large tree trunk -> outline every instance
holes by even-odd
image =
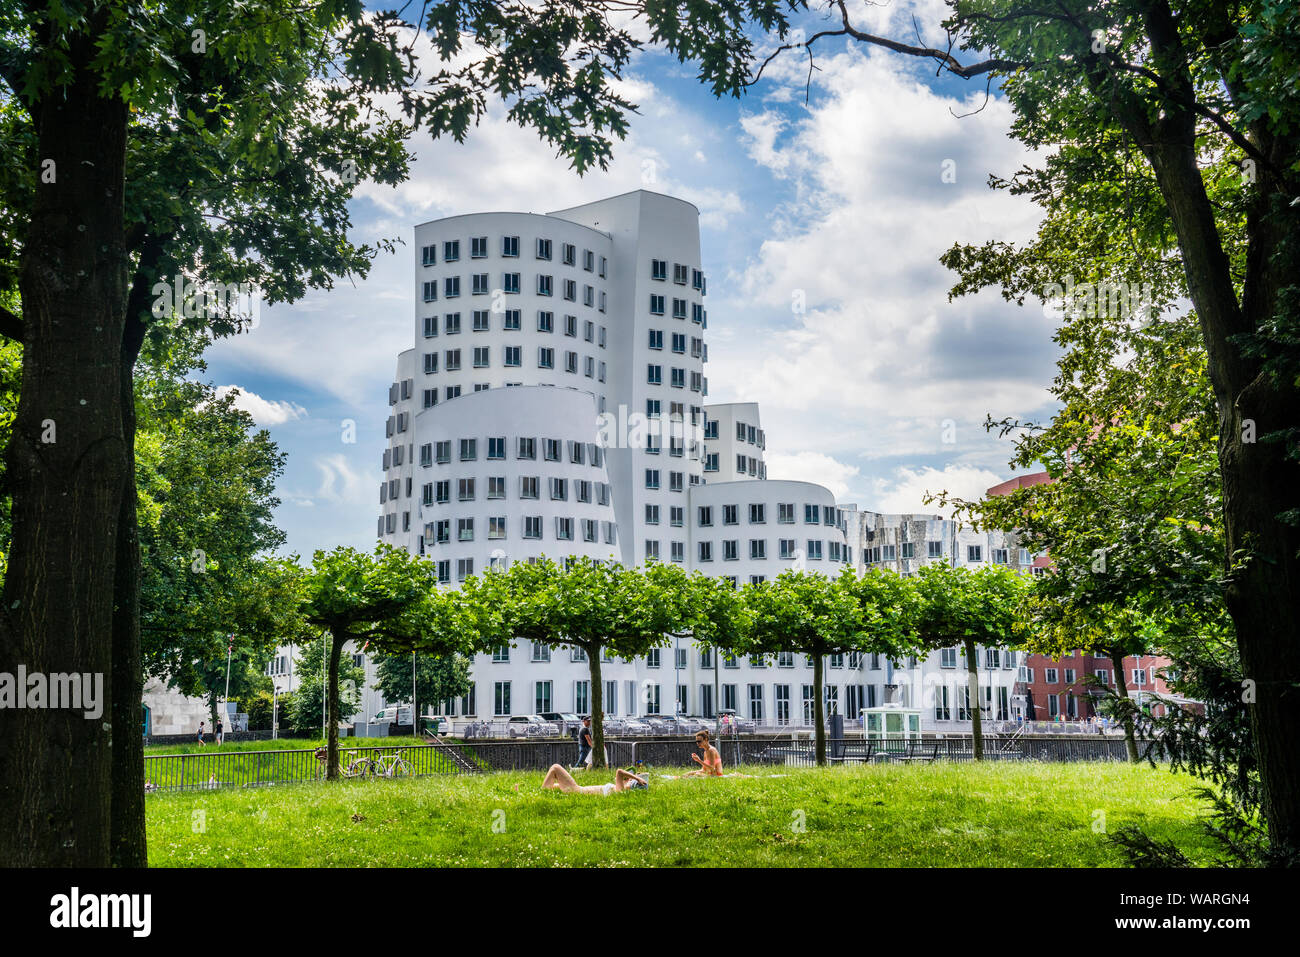
[[[815,756],[817,765],[822,766],[826,764],[825,718],[825,704],[823,700],[823,680],[824,656],[819,652],[813,655],[814,703]]]
[[[979,693],[977,651],[973,638],[966,637],[963,642],[967,665],[967,683],[968,711],[971,717],[973,757],[975,761],[981,761],[983,757],[982,722],[982,713]]]
[[[345,638],[343,634],[335,634],[331,631],[328,638],[330,642],[327,681],[324,691],[327,696],[327,780],[338,779],[339,773],[338,725],[340,720],[338,690],[340,661]]]
[[[134,450],[136,427],[134,387],[134,366],[143,338],[144,327],[129,308],[123,344],[120,376],[125,459],[123,491],[118,523],[112,644],[113,732],[111,783],[111,843],[112,865],[119,867],[147,867],[147,853],[143,787],[144,773],[143,740],[141,731],[143,683],[140,637],[140,607],[141,563],[138,532]]]
[[[1234,623],[1243,671],[1255,700],[1249,709],[1262,786],[1262,809],[1274,850],[1300,855],[1300,753],[1289,731],[1300,703],[1300,527],[1281,516],[1300,507],[1300,464],[1287,459],[1285,442],[1258,441],[1259,436],[1300,425],[1300,394],[1288,371],[1270,375],[1231,337],[1256,333],[1289,306],[1279,294],[1300,269],[1300,212],[1286,205],[1284,197],[1295,194],[1294,183],[1281,184],[1265,169],[1247,218],[1250,236],[1245,287],[1240,308],[1196,159],[1194,143],[1189,138],[1150,145],[1149,154],[1177,232],[1189,289],[1201,326],[1220,415],[1219,456],[1222,478],[1227,562],[1230,572],[1225,599]],[[1293,163],[1296,143],[1274,143],[1272,153],[1278,169]]]
[[[593,764],[593,768],[606,768],[604,745],[603,710],[603,688],[601,676],[601,648],[592,648],[588,652],[591,687]]]
[[[1225,599],[1234,621],[1241,664],[1255,702],[1250,708],[1252,734],[1260,769],[1263,813],[1274,850],[1300,858],[1300,751],[1292,731],[1300,708],[1300,530],[1294,517],[1300,505],[1300,464],[1287,458],[1284,442],[1257,440],[1269,431],[1300,427],[1300,391],[1287,373],[1274,378],[1262,371],[1240,386],[1230,407],[1221,408],[1220,460],[1222,473],[1227,555],[1250,555],[1242,568],[1229,576]],[[1266,175],[1257,209],[1249,216],[1255,281],[1248,282],[1242,305],[1252,328],[1259,328],[1285,309],[1295,310],[1293,292],[1288,306],[1279,294],[1282,286],[1295,284],[1300,267],[1300,207],[1286,205],[1280,188]],[[1275,149],[1274,158],[1279,167],[1291,164],[1300,145],[1293,141],[1289,147]],[[1253,419],[1256,435],[1248,435],[1244,422]],[[1287,187],[1284,195],[1296,195],[1294,179]],[[1277,209],[1266,208],[1275,199]]]
[[[1120,697],[1124,699],[1125,706],[1121,711],[1121,718],[1124,730],[1127,751],[1130,762],[1139,763],[1139,757],[1132,712],[1128,709],[1128,694],[1124,663],[1125,656],[1122,649],[1112,649],[1109,654],[1115,671],[1117,691]]]
[[[20,285],[25,332],[22,391],[8,451],[8,471],[12,493],[12,541],[0,620],[0,672],[80,674],[99,684],[102,715],[87,717],[84,709],[0,709],[0,861],[17,866],[104,866],[110,863],[110,773],[112,754],[112,634],[116,549],[126,459],[122,426],[120,356],[127,293],[123,201],[127,109],[119,99],[100,97],[98,76],[84,67],[95,56],[94,39],[105,13],[67,39],[70,80],[31,106],[43,173],[53,172],[54,182],[38,182],[22,255]]]

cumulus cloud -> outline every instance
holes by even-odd
[[[316,457],[314,463],[320,474],[320,483],[315,498],[331,504],[372,505],[377,509],[377,493],[373,496],[368,493],[370,483],[366,482],[343,454],[331,454]]]
[[[970,466],[955,465],[939,469],[928,467],[917,469],[899,468],[891,478],[876,479],[872,484],[871,510],[889,513],[923,513],[950,516],[952,510],[935,503],[925,504],[926,495],[947,491],[950,495],[968,500],[982,499],[987,489],[1004,480],[1005,476],[989,470]]]
[[[307,416],[307,410],[294,402],[269,400],[238,385],[224,385],[216,388],[215,392],[218,398],[223,398],[229,394],[234,394],[234,405],[252,416],[255,422],[261,427],[271,427]]]
[[[850,480],[859,474],[859,468],[839,461],[828,454],[805,451],[792,454],[778,453],[765,455],[769,480],[793,480],[810,482],[827,488],[840,500],[850,489]]]

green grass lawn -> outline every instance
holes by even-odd
[[[1112,763],[1014,763],[814,768],[749,768],[756,777],[713,780],[668,780],[654,772],[651,790],[600,797],[540,791],[540,772],[355,781],[150,795],[146,803],[151,866],[993,866],[1091,867],[1124,865],[1123,857],[1103,834],[1134,823],[1156,838],[1175,840],[1191,857],[1208,862],[1212,850],[1195,823],[1202,805],[1188,794],[1194,780],[1159,768]],[[610,781],[609,772],[589,772],[580,783]]]

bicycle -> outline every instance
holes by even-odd
[[[357,767],[356,775],[348,776],[367,776],[393,778],[398,777],[408,777],[412,775],[411,768],[398,752],[377,755],[373,757],[362,757],[353,762],[350,768]]]
[[[408,777],[412,775],[410,767],[398,752],[388,754],[381,754],[375,757],[355,756],[344,765],[341,754],[339,772],[340,776],[349,779],[370,777]],[[316,753],[316,757],[321,763],[323,773],[325,761],[325,749],[321,748]]]

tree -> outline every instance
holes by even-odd
[[[387,701],[405,701],[412,695],[414,657],[414,684],[415,700],[411,706],[436,706],[446,700],[467,694],[470,688],[470,660],[462,655],[439,656],[437,655],[382,655],[377,661],[375,689],[380,691]],[[418,716],[413,715],[413,724],[418,725]]]
[[[998,79],[1016,114],[1012,134],[1029,146],[1051,150],[1042,170],[1025,171],[1019,184],[1042,205],[1102,210],[1124,227],[1121,233],[1180,270],[1196,316],[1217,411],[1224,522],[1223,589],[1245,675],[1259,689],[1250,711],[1261,776],[1262,806],[1274,852],[1294,856],[1300,849],[1300,757],[1288,731],[1300,692],[1300,592],[1290,585],[1300,577],[1300,306],[1294,278],[1300,269],[1300,92],[1292,81],[1300,61],[1300,7],[1277,0],[1172,5],[1166,0],[1069,1],[1047,7],[1018,0],[955,0],[944,26],[949,38],[941,49],[879,37],[856,28],[843,0],[834,0],[839,26],[815,33],[796,46],[810,50],[836,36],[923,58],[956,77]],[[1012,278],[1003,290],[1012,294],[1023,277],[1010,259],[1005,266],[972,274],[966,290]],[[1035,292],[1044,300],[1059,299],[1070,263],[1064,261]],[[1134,157],[1139,182],[1114,175],[1116,150]],[[1006,252],[1007,244],[990,242],[981,263]],[[1132,199],[1145,218],[1126,219]],[[979,51],[976,59],[963,61],[965,51]]]
[[[646,655],[651,648],[665,646],[668,634],[684,632],[689,621],[703,622],[699,608],[693,604],[695,581],[678,566],[653,562],[643,568],[625,568],[620,563],[573,557],[560,564],[544,558],[534,562],[516,561],[503,571],[489,571],[481,580],[487,584],[469,592],[467,598],[483,611],[495,605],[503,609],[499,639],[512,646],[516,640],[539,642],[550,646],[578,648],[585,652],[590,674],[594,767],[604,767],[602,657],[607,653],[628,660]]]
[[[366,669],[355,664],[351,658],[340,658],[337,675],[332,682],[326,672],[326,660],[332,656],[334,639],[327,634],[321,637],[301,643],[301,652],[295,660],[295,668],[299,680],[290,702],[286,704],[282,695],[280,700],[281,714],[286,715],[293,729],[305,730],[320,727],[327,717],[325,688],[335,688],[328,711],[336,715],[352,715],[361,707]],[[323,729],[328,740],[328,730]]]
[[[624,3],[446,2],[423,10],[423,23],[406,24],[397,13],[367,14],[358,0],[296,5],[278,0],[168,0],[145,7],[98,0],[37,0],[0,11],[0,134],[7,156],[23,157],[0,172],[0,334],[25,343],[25,385],[8,451],[13,505],[13,539],[0,624],[0,664],[110,674],[113,694],[111,765],[103,727],[30,710],[0,715],[0,766],[30,768],[21,779],[0,781],[0,799],[11,811],[0,834],[0,854],[16,862],[141,866],[146,863],[137,704],[141,690],[131,374],[158,283],[175,266],[202,268],[209,282],[263,281],[269,302],[288,301],[349,271],[364,274],[370,250],[347,241],[345,202],[363,176],[391,183],[406,172],[401,135],[411,125],[462,141],[493,99],[506,101],[513,121],[533,127],[581,170],[608,158],[611,138],[624,136],[630,103],[614,87],[638,41],[623,26]],[[784,35],[786,20],[772,0],[748,0],[729,12],[706,5],[632,4],[660,41],[682,59],[709,62],[715,92],[739,90],[751,51],[746,16]],[[421,83],[409,36],[426,28],[444,66]],[[384,93],[397,93],[405,119],[396,122],[374,106]],[[239,318],[222,309],[218,331],[238,329]],[[42,442],[51,422],[59,429],[59,443]],[[209,318],[176,304],[188,318]]]
[[[233,659],[260,668],[276,645],[298,639],[302,626],[297,616],[296,563],[261,557],[284,542],[273,520],[275,482],[282,472],[284,459],[265,430],[256,430],[251,416],[235,407],[233,393],[218,397],[211,386],[186,377],[205,370],[200,353],[207,340],[191,332],[149,336],[137,373],[136,489],[142,559],[140,606],[142,655],[145,673],[161,678],[184,694],[208,697],[215,722],[217,699],[224,694],[227,648],[233,646]],[[232,667],[232,690],[243,685]]]
[[[1056,657],[1077,649],[1111,657],[1120,697],[1111,700],[1124,727],[1130,760],[1139,760],[1132,710],[1128,707],[1124,657],[1186,648],[1194,635],[1232,631],[1221,584],[1224,546],[1221,481],[1216,453],[1217,415],[1198,334],[1189,317],[1175,314],[1136,325],[1126,316],[1090,317],[1075,310],[1065,316],[1059,338],[1067,348],[1053,390],[1063,406],[1046,427],[1019,423],[989,423],[1005,431],[1019,426],[1012,466],[1026,468],[1043,462],[1052,481],[975,502],[954,500],[958,512],[986,528],[1016,528],[1027,542],[1051,555],[1052,568],[1035,581],[1026,612],[1035,622],[1029,648]],[[1073,250],[1076,236],[1108,232],[1054,227],[1018,268],[1031,269],[1053,256],[1068,256],[1097,288],[1125,279],[1125,272],[1113,273],[1115,258],[1103,245],[1085,253]],[[1176,297],[1182,285],[1173,277],[1159,297]]]
[[[1023,642],[1023,634],[1018,634],[1019,607],[1028,584],[1024,578],[1005,566],[991,565],[975,571],[942,563],[932,563],[921,568],[915,579],[918,600],[915,628],[922,649],[929,652],[959,644],[963,648],[967,667],[966,710],[972,721],[973,755],[977,761],[983,758],[982,707],[978,676],[977,648],[1003,648]]]
[[[733,650],[741,654],[776,654],[786,650],[809,656],[813,662],[815,747],[817,764],[826,764],[824,677],[824,657],[829,654],[860,652],[902,657],[912,648],[908,582],[890,571],[874,570],[859,578],[849,567],[832,579],[820,574],[787,569],[773,580],[747,584],[742,591],[747,617],[745,635]]]
[[[332,780],[338,777],[338,724],[342,714],[339,698],[339,668],[343,645],[349,641],[374,643],[380,651],[420,649],[442,655],[469,654],[476,649],[476,634],[448,625],[466,617],[458,610],[459,602],[451,595],[438,592],[431,564],[400,549],[379,545],[371,556],[346,547],[315,553],[312,566],[302,577],[301,608],[304,622],[329,632],[330,638],[326,678],[328,708],[327,731],[327,777]]]

